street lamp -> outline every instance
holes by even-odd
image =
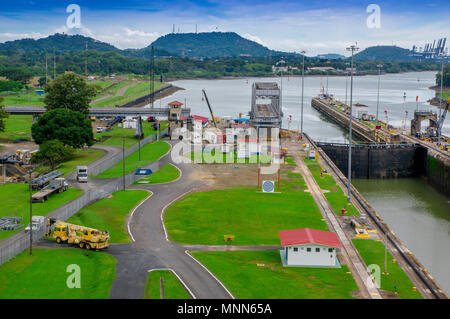
[[[28,173],[29,173],[29,204],[30,222],[30,255],[32,255],[32,246],[33,238],[32,231],[33,233],[32,217],[33,213],[32,215],[32,170],[30,169]]]
[[[126,189],[125,180],[125,144],[126,136],[123,136],[123,144],[122,153],[123,161],[122,159],[123,165],[123,191],[127,190]]]
[[[300,138],[302,141],[303,135],[303,114],[304,96],[304,69],[305,53],[307,53],[303,50],[302,52],[301,50],[302,58],[302,92],[301,109],[301,129]]]
[[[354,52],[360,49],[355,46],[357,45],[351,45],[350,47],[346,48],[347,51],[351,51],[352,55],[351,56],[351,68],[350,73],[351,71],[350,93],[350,104],[349,137],[348,159],[348,205],[352,204],[351,203],[351,159],[352,137],[352,107],[353,101],[352,103],[353,85],[353,80],[354,58]]]
[[[380,86],[380,82],[381,68],[384,66],[381,64],[379,64],[377,65],[378,69],[378,86],[377,101],[376,118],[377,125],[379,122],[378,116],[379,104],[379,100]]]
[[[441,118],[442,107],[443,91],[443,82],[444,64],[444,58],[442,54],[441,57],[441,71],[440,90],[440,94],[439,113],[439,121]],[[441,142],[440,141],[440,137],[441,133],[439,128],[438,127],[437,134],[437,143]]]

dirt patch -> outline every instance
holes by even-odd
[[[393,292],[389,291],[383,290],[380,289],[381,294],[384,299],[400,299],[400,297]]]
[[[364,299],[364,294],[362,294],[362,292],[358,290],[359,291],[352,291],[350,292],[352,297],[360,299]]]
[[[39,147],[38,145],[33,142],[29,141],[23,141],[25,142],[17,143],[5,143],[0,144],[2,146],[0,149],[0,156],[15,153],[17,150],[22,149],[27,149],[32,151],[38,149]]]

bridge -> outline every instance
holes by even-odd
[[[141,108],[143,107],[135,108],[128,107],[124,108],[119,108],[89,108],[89,116],[104,117],[120,116],[127,117],[125,116],[142,117],[149,116],[160,117],[169,115],[169,108]],[[42,114],[46,112],[46,108],[41,106],[5,106],[3,109],[8,113],[12,115],[31,115],[36,116]],[[182,116],[190,116],[190,108],[186,108],[182,110]]]

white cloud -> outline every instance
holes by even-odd
[[[248,33],[246,33],[241,36],[247,39],[255,42],[266,47],[268,47],[268,46],[262,39],[257,36],[252,35]]]

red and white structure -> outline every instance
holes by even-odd
[[[336,254],[337,250],[343,247],[342,246],[336,234],[332,232],[307,228],[299,229],[280,231],[279,234],[281,245],[284,248],[280,251],[282,260],[284,266],[295,266],[318,267],[340,267]]]

